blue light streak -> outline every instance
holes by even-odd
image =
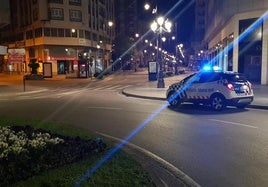
[[[168,104],[167,102],[158,109],[142,123],[123,140],[114,148],[109,152],[107,153],[105,157],[98,162],[92,169],[88,170],[88,171],[74,186],[74,187],[78,187],[79,186],[86,180],[100,167],[109,159],[120,149],[128,142],[140,131],[150,122],[164,109],[168,106]]]
[[[86,180],[99,168],[109,159],[120,149],[129,141],[140,131],[150,122],[163,110],[168,106],[170,101],[171,103],[172,99],[174,99],[181,93],[189,87],[195,79],[197,77],[195,76],[185,84],[183,88],[179,90],[175,93],[174,97],[171,98],[171,100],[167,101],[158,109],[142,123],[130,134],[123,140],[114,148],[109,152],[107,153],[105,157],[98,162],[92,169],[88,170],[86,174],[80,179],[75,183],[74,187],[78,187],[79,186]],[[227,47],[228,52],[229,51],[235,46],[233,45],[238,45],[241,40],[242,40],[252,32],[256,28],[262,24],[267,18],[268,16],[268,12],[266,12],[247,29],[236,39],[232,42],[232,43],[228,45],[233,47]],[[141,41],[143,37],[142,37],[137,41],[135,42],[133,46],[129,48],[126,52],[121,55],[119,59],[118,58],[114,63],[114,64],[118,63],[120,58],[124,56],[125,55],[131,50]],[[217,57],[215,57],[209,62],[212,64],[217,61]],[[222,50],[218,55],[222,55],[225,51],[226,50]],[[178,6],[181,2],[182,1],[180,1],[173,6]],[[151,31],[147,31],[144,36],[148,34]],[[108,71],[108,68],[103,72]],[[171,12],[169,10],[169,12],[167,14]]]
[[[216,56],[212,59],[210,60],[210,64],[212,64],[212,65],[216,63],[219,56],[221,56],[225,54],[234,48],[234,46],[238,46],[240,41],[241,42],[244,39],[258,27],[261,26],[262,23],[267,20],[268,16],[268,11],[265,12],[265,13],[252,24],[232,42],[227,46],[226,46],[224,50],[223,50]]]
[[[170,104],[166,101],[164,105],[163,105],[157,110],[141,124],[128,136],[113,149],[91,169],[80,179],[78,180],[74,186],[74,187],[78,187],[79,186],[86,180],[100,167],[109,159],[120,149],[130,140],[141,130],[151,121],[164,109]],[[113,65],[117,64],[120,60],[123,57],[135,47],[138,43],[142,41],[144,37],[148,35],[151,31],[149,30],[127,50],[111,65],[98,76],[101,76],[107,72],[111,67]],[[165,16],[169,15],[171,12],[173,10],[183,2],[183,0],[180,0],[175,4],[171,10],[169,10]]]

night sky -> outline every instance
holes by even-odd
[[[151,1],[150,0],[146,2],[156,3],[157,1],[157,6],[158,14],[163,15],[170,19],[173,23],[177,23],[177,37],[179,42],[189,42],[192,36],[194,28],[195,23],[194,22],[194,14],[195,0],[157,0]]]

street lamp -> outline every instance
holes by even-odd
[[[163,17],[158,17],[156,20],[155,19],[151,25],[151,30],[156,33],[157,33],[157,48],[158,48],[161,48],[161,44],[160,42],[160,47],[159,46],[159,41],[161,42],[163,32],[171,32],[172,23]],[[163,62],[162,55],[159,56],[159,50],[157,50],[157,62],[159,65],[160,66],[158,78],[157,88],[163,88],[165,87],[163,71]]]
[[[150,8],[150,4],[148,2],[144,4],[144,8],[145,10],[149,10]]]
[[[113,26],[113,22],[112,21],[108,21],[108,26],[111,27]]]

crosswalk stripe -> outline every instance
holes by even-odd
[[[129,87],[129,85],[107,85],[105,86],[101,86],[93,87],[89,87],[90,90],[114,90],[123,89]]]
[[[89,91],[91,90],[96,91],[100,90],[106,91],[104,90],[110,91],[114,90],[116,91],[124,89],[131,86],[132,85],[106,85],[102,86],[98,85],[99,86],[87,87],[89,88],[81,87],[81,89],[77,88],[74,90],[75,89],[61,88],[60,87],[53,89],[49,89],[43,90],[40,92],[33,92],[26,94],[15,96],[17,97],[13,99],[19,100],[22,99],[33,99],[52,98],[59,98],[70,95],[80,93],[78,92],[85,91]],[[1,98],[0,100],[6,100]]]

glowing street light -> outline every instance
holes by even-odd
[[[113,22],[112,21],[108,21],[108,26],[111,27],[113,26]]]
[[[145,10],[149,10],[150,8],[150,4],[149,3],[145,3],[144,6],[144,7]]]
[[[162,37],[161,37],[164,32],[171,32],[172,23],[163,17],[159,17],[155,19],[151,25],[151,30],[157,34],[157,48],[160,49],[161,49],[161,42],[159,48],[159,41],[162,42]],[[163,88],[165,87],[163,71],[163,61],[162,56],[161,54],[161,59],[159,55],[159,50],[157,50],[157,62],[159,65],[160,66],[159,71],[158,79],[157,88]]]

